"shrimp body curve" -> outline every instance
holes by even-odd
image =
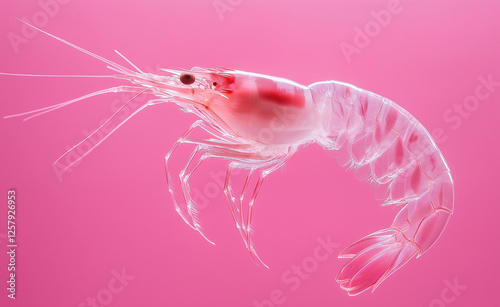
[[[125,119],[88,152],[92,150],[120,126],[146,107],[171,102],[180,106],[184,111],[193,113],[200,118],[179,138],[165,158],[168,189],[171,194],[176,211],[186,223],[210,242],[203,232],[197,216],[196,202],[192,195],[189,178],[203,162],[211,158],[228,160],[223,190],[232,216],[239,232],[254,261],[263,263],[256,253],[251,235],[252,212],[256,197],[265,178],[286,163],[301,146],[317,143],[326,150],[343,150],[345,158],[341,163],[355,169],[363,178],[381,187],[385,205],[400,205],[401,209],[390,227],[373,233],[355,242],[341,252],[339,258],[350,258],[335,279],[350,295],[357,295],[369,289],[375,290],[383,281],[415,256],[419,257],[429,249],[441,235],[453,212],[454,195],[451,174],[443,156],[428,132],[415,118],[397,104],[381,96],[345,83],[333,81],[320,82],[305,86],[286,79],[225,68],[194,68],[190,70],[164,69],[170,75],[160,75],[143,72],[120,54],[135,70],[129,69],[99,56],[40,29],[32,27],[107,64],[116,73],[110,77],[128,80],[133,84],[104,89],[63,103],[6,117],[25,116],[33,117],[97,95],[116,92],[132,92],[138,95],[149,94],[154,97]],[[170,160],[184,146],[195,147],[179,172],[173,172]],[[246,178],[242,189],[234,189],[232,182],[236,170]]]

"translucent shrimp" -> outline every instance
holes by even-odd
[[[340,253],[340,258],[351,258],[340,271],[335,280],[351,295],[357,295],[369,289],[375,290],[383,281],[415,256],[419,257],[429,249],[441,235],[453,212],[454,194],[450,171],[440,151],[425,128],[403,108],[386,98],[346,83],[332,81],[320,82],[305,86],[286,79],[225,68],[194,68],[190,70],[165,70],[169,75],[159,75],[143,72],[120,54],[134,69],[129,69],[103,58],[42,30],[36,29],[107,64],[116,73],[110,77],[128,80],[134,85],[116,87],[98,91],[63,103],[32,111],[9,116],[37,116],[93,96],[120,91],[154,95],[153,99],[146,103],[112,130],[106,137],[140,111],[149,106],[169,102],[177,104],[185,111],[194,113],[200,118],[179,138],[165,158],[168,190],[171,194],[175,209],[185,222],[210,242],[204,234],[197,216],[196,203],[191,194],[190,178],[203,162],[211,158],[228,160],[224,191],[231,214],[245,245],[254,261],[262,263],[255,250],[252,235],[252,212],[258,192],[265,178],[286,163],[301,146],[315,143],[327,150],[343,150],[345,155],[342,164],[350,166],[364,179],[382,188],[383,205],[397,204],[401,209],[390,227],[373,233],[355,242]],[[170,160],[184,146],[195,147],[179,172],[173,173]],[[233,188],[235,169],[246,176],[242,190]]]

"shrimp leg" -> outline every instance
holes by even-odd
[[[273,156],[269,159],[264,156],[260,156],[253,153],[247,158],[241,158],[228,164],[224,189],[228,205],[236,225],[244,242],[246,247],[255,263],[261,262],[266,268],[267,266],[260,258],[257,254],[252,239],[252,224],[253,208],[256,198],[263,183],[265,177],[279,168],[293,155],[294,150],[291,146],[287,152],[279,156]],[[231,178],[235,178],[235,170],[242,170],[247,173],[240,194],[233,186]]]
[[[203,233],[197,215],[196,204],[192,196],[189,182],[189,178],[207,158],[217,158],[233,160],[229,167],[233,167],[237,162],[241,168],[243,166],[252,170],[249,174],[250,177],[254,169],[260,174],[258,182],[250,201],[250,205],[246,221],[238,224],[239,226],[246,225],[244,231],[238,226],[238,230],[246,232],[242,236],[252,256],[256,256],[255,252],[250,244],[249,231],[250,227],[248,226],[251,221],[251,207],[255,199],[261,184],[265,176],[279,167],[274,167],[274,159],[255,153],[255,147],[250,144],[243,144],[231,141],[225,137],[217,130],[212,128],[202,121],[196,121],[177,141],[165,158],[165,166],[167,177],[168,189],[172,196],[175,207],[178,213],[187,224],[197,231],[208,241],[212,243]],[[171,173],[172,173],[171,157],[179,150],[180,146],[190,146],[194,145],[195,147],[185,165],[178,173],[177,180],[173,180]],[[197,138],[193,136],[196,132],[204,132],[205,138]],[[228,187],[228,178],[224,188],[226,194]],[[258,168],[263,166],[267,167],[265,171]],[[277,159],[279,161],[284,160],[281,157]],[[243,203],[243,196],[239,198]],[[177,192],[181,190],[182,196]],[[285,162],[283,161],[279,164],[280,166]]]
[[[190,127],[177,141],[165,157],[165,167],[167,178],[168,189],[172,197],[176,211],[189,226],[197,231],[201,231],[201,227],[198,221],[196,213],[197,213],[195,201],[191,197],[188,180],[191,175],[208,156],[203,156],[209,148],[218,146],[222,148],[230,147],[235,148],[241,147],[241,145],[233,145],[218,131],[210,126],[202,120],[198,120],[190,126]],[[171,175],[173,166],[171,162],[171,156],[178,152],[180,146],[192,146],[193,144],[195,147],[183,169],[179,170],[177,178],[173,179]],[[191,135],[200,131],[207,140],[196,139]],[[216,143],[207,139],[213,138],[220,143]],[[177,192],[182,191],[182,196]],[[193,162],[194,164],[190,167]]]
[[[255,251],[251,236],[252,211],[255,200],[265,177],[280,167],[290,158],[294,151],[290,149],[283,154],[275,156],[256,153],[254,145],[232,142],[207,125],[202,121],[196,121],[176,143],[165,159],[168,187],[173,199],[176,210],[186,223],[199,232],[207,241],[212,242],[203,234],[197,215],[196,204],[191,195],[189,179],[202,163],[209,158],[217,158],[231,160],[228,166],[223,190],[226,196],[230,211],[243,240],[253,260],[264,264]],[[171,175],[171,156],[183,145],[194,145],[195,147],[190,157],[178,175],[177,187]],[[245,181],[240,193],[235,194],[231,181],[235,169],[241,169],[247,172]],[[211,138],[201,139],[192,136],[198,130],[208,133]],[[182,191],[182,198],[176,191]]]
[[[256,253],[251,237],[252,227],[251,229],[252,210],[254,202],[262,184],[265,176],[262,171],[253,169],[245,170],[247,173],[239,198],[235,196],[231,181],[231,177],[235,168],[235,163],[233,162],[228,166],[225,183],[224,190],[229,208],[235,222],[238,230],[252,258],[256,263],[260,262],[267,267]],[[249,188],[250,182],[256,181],[253,189]],[[250,200],[245,199],[246,194],[250,189]],[[245,217],[245,211],[245,207],[247,212]]]
[[[171,156],[178,150],[180,145],[190,145],[193,143],[185,141],[195,130],[205,126],[204,121],[199,120],[194,123],[191,126],[177,141],[165,157],[165,169],[167,177],[167,181],[168,189],[172,197],[176,211],[187,224],[194,229],[200,232],[200,233],[207,241],[212,242],[205,237],[201,231],[200,225],[197,219],[195,203],[190,195],[188,181],[189,177],[202,162],[199,157],[195,160],[195,156],[198,156],[200,152],[200,148],[196,146],[190,157],[182,170],[178,174],[179,181],[177,186],[171,175]],[[197,161],[198,161],[196,167],[187,172],[188,167],[192,164],[193,160]],[[179,200],[178,191],[182,191],[182,196]],[[187,208],[183,208],[180,204],[184,204]]]
[[[390,227],[371,234],[355,242],[340,253],[339,258],[352,258],[342,269],[336,279],[342,288],[348,291],[349,295],[357,295],[371,288],[375,290],[383,281],[415,256],[419,257],[433,245],[443,232],[453,211],[453,184],[448,167],[441,153],[424,127],[406,111],[393,102],[383,97],[347,84],[333,81],[317,83],[310,86],[318,109],[324,114],[323,123],[326,135],[317,140],[324,148],[337,150],[342,149],[346,152],[346,163],[356,170],[365,169],[365,179],[382,187],[385,197],[383,205],[395,204],[403,206]]]

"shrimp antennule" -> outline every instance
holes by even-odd
[[[87,94],[77,98],[73,99],[57,104],[25,112],[4,116],[4,119],[23,116],[32,114],[34,114],[22,120],[25,121],[46,113],[51,112],[55,110],[74,103],[83,100],[96,96],[108,93],[125,92],[137,92],[143,88],[138,87],[128,86],[117,86]]]

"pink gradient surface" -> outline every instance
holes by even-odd
[[[349,297],[333,279],[346,261],[336,255],[353,241],[390,225],[398,209],[379,207],[371,187],[337,165],[331,154],[314,145],[302,149],[288,164],[265,181],[254,210],[256,248],[270,269],[254,265],[234,225],[217,178],[223,165],[213,162],[194,181],[204,200],[200,217],[207,234],[217,244],[213,247],[184,223],[175,211],[165,181],[164,156],[196,117],[181,112],[173,105],[164,105],[145,110],[131,120],[70,171],[60,175],[51,163],[112,113],[112,106],[126,102],[131,96],[109,95],[94,98],[25,122],[18,118],[0,120],[0,187],[4,197],[0,197],[0,306],[90,306],[93,299],[97,306],[449,306],[497,306],[500,267],[498,185],[500,146],[500,85],[477,91],[481,78],[500,81],[499,1],[433,1],[429,0],[337,1],[212,1],[46,1],[3,1],[0,13],[0,72],[47,74],[110,74],[105,65],[40,33],[30,36],[15,48],[9,37],[23,34],[23,25],[15,17],[42,25],[43,29],[107,58],[123,63],[113,50],[118,50],[142,69],[157,73],[157,67],[223,66],[288,78],[304,84],[327,80],[344,81],[388,97],[410,112],[435,135],[455,179],[456,202],[454,215],[439,242],[421,258],[409,262],[371,294]],[[0,77],[0,116],[44,107],[117,84],[117,80]],[[8,263],[7,248],[7,190],[14,188],[17,194],[16,300],[7,298]],[[357,51],[347,54],[341,50],[348,44]],[[470,95],[478,97],[479,105],[470,104]],[[393,11],[382,20],[381,10]],[[359,30],[368,36],[360,39]]]

